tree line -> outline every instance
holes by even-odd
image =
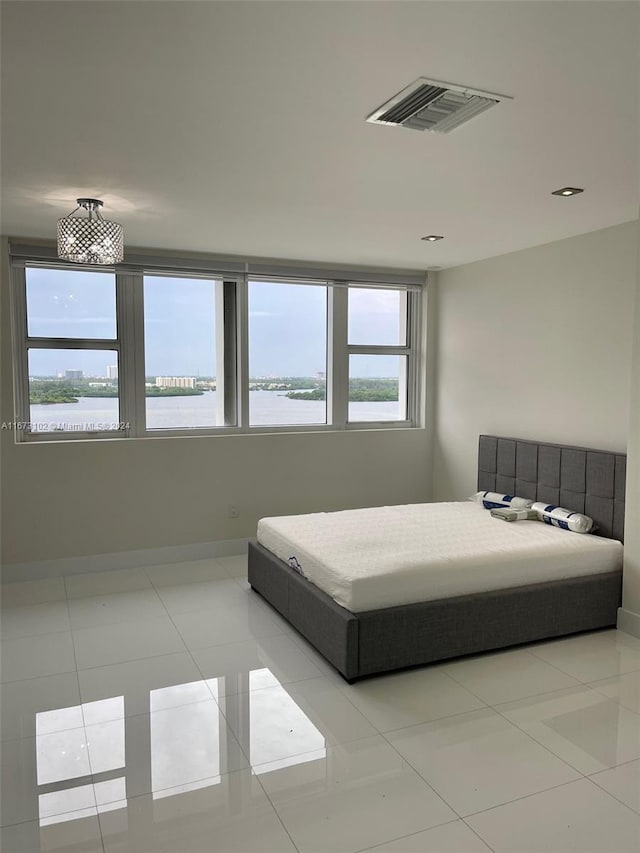
[[[348,398],[350,402],[368,402],[397,401],[399,397],[399,383],[398,379],[375,378],[371,379],[354,377],[349,380],[349,393]],[[318,384],[312,391],[293,391],[286,394],[287,398],[301,400],[315,400],[322,401],[326,400],[326,384]]]

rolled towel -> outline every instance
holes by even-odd
[[[583,534],[589,533],[593,530],[594,524],[593,520],[589,517],[583,514],[550,504],[548,505],[543,502],[537,502],[532,505],[532,509],[536,511],[540,520],[546,523],[565,530]]]
[[[487,509],[492,509],[505,507],[512,508],[531,508],[533,501],[516,496],[485,491],[479,491],[469,498]]]

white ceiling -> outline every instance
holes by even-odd
[[[127,245],[219,253],[423,269],[451,266],[637,219],[639,200],[639,154],[640,2],[304,2],[103,2],[42,2],[2,2],[2,232],[10,235],[53,238],[56,219],[73,209],[77,195],[104,198],[105,216],[124,223]],[[376,126],[364,121],[369,112],[419,75],[514,96],[448,135]],[[550,191],[566,185],[587,188],[584,194],[568,199],[551,196]],[[418,238],[433,232],[447,239],[430,245]]]

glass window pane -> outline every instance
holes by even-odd
[[[61,337],[87,339],[116,339],[116,297],[115,274],[107,272],[26,267],[26,289],[28,334],[33,337]]]
[[[216,383],[223,366],[216,363],[216,287],[222,283],[206,279],[153,276],[144,276],[145,365],[146,381],[146,411],[147,429],[184,429],[213,427],[224,422],[223,412],[219,416]]]
[[[390,346],[406,346],[407,304],[407,291],[351,287],[348,291],[348,343],[355,345]]]
[[[249,282],[249,403],[250,425],[293,425],[326,423],[327,305],[327,286],[281,283]]]
[[[407,356],[368,355],[349,355],[349,403],[348,416],[349,422],[366,421],[401,421],[407,418]]]
[[[28,353],[30,411],[31,432],[44,432],[118,431],[127,428],[120,423],[118,389],[118,352],[109,350],[61,349],[32,349]]]

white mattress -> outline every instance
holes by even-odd
[[[295,556],[305,577],[350,611],[357,612],[545,581],[606,572],[621,568],[623,548],[620,542],[595,536],[573,533],[535,521],[505,522],[491,517],[490,512],[470,501],[463,502],[404,505],[260,519],[256,538],[262,545],[285,562]]]

